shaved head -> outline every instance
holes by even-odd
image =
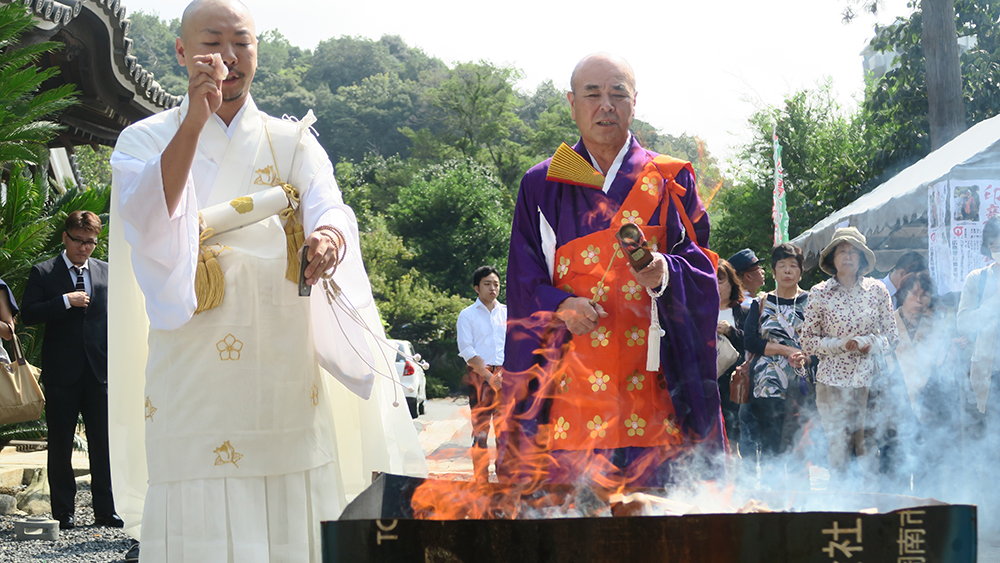
[[[193,0],[184,10],[181,21],[181,39],[188,37],[199,19],[198,16],[200,11],[209,10],[227,12],[245,18],[251,25],[250,34],[255,33],[253,17],[248,7],[239,0]]]
[[[227,124],[247,100],[257,66],[257,41],[253,17],[249,9],[240,0],[193,0],[184,11],[181,24],[181,36],[174,41],[178,63],[186,67],[189,75],[189,94],[201,84],[203,88],[206,75],[214,80],[216,89],[221,90],[222,104],[216,112]]]
[[[576,93],[581,85],[577,83],[579,75],[588,68],[597,67],[613,68],[620,76],[631,93],[635,94],[635,79],[633,70],[629,63],[624,59],[619,56],[609,53],[602,52],[589,55],[580,60],[575,67],[571,75],[571,80],[570,84],[572,92]]]

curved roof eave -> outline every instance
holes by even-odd
[[[113,74],[123,87],[135,93],[133,101],[151,115],[180,104],[182,97],[171,94],[162,88],[152,73],[142,68],[136,57],[132,55],[133,41],[128,35],[132,22],[126,18],[127,10],[121,0],[0,0],[0,4],[20,4],[32,12],[38,23],[36,27],[47,34],[52,34],[61,27],[68,25],[84,10],[90,11],[104,24],[111,48],[107,54]]]

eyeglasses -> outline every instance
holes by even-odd
[[[78,245],[85,246],[96,247],[97,240],[87,240],[79,239],[67,233],[65,233],[68,238]]]

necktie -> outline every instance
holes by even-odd
[[[76,291],[85,291],[85,287],[82,267],[73,266],[76,272],[77,276],[76,283],[76,288],[75,286]]]

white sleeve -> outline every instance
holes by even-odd
[[[300,200],[304,233],[309,234],[318,226],[327,225],[337,228],[344,236],[347,248],[343,262],[338,265],[333,279],[342,292],[341,298],[332,304],[328,302],[321,283],[314,286],[310,300],[314,344],[320,365],[353,392],[366,400],[371,395],[376,372],[394,381],[394,352],[384,348],[383,337],[369,341],[366,332],[374,336],[382,333],[382,327],[373,323],[380,323],[361,256],[357,223],[353,210],[344,203],[333,173],[333,166],[314,138],[310,137],[306,141],[311,144],[309,158],[320,158],[324,160]]]
[[[466,313],[466,311],[462,311],[459,316],[457,322],[457,343],[459,350],[459,355],[467,362],[478,355],[474,346],[474,338],[473,336],[471,315]]]
[[[328,159],[314,177],[309,187],[303,195],[300,204],[303,220],[303,230],[307,237],[319,226],[329,225],[337,229],[344,235],[347,248],[343,262],[337,266],[334,280],[345,293],[350,302],[357,308],[365,307],[373,300],[360,249],[360,238],[356,217],[352,209],[343,202],[343,198],[335,180],[333,167]]]
[[[172,217],[168,212],[163,189],[159,155],[146,162],[115,150],[110,160],[116,185],[120,195],[120,213],[123,220],[125,238],[132,248],[132,262],[136,278],[145,296],[146,307],[151,328],[171,330],[178,328],[190,320],[197,306],[194,283],[199,246],[198,210],[193,182],[190,174],[178,207]]]

